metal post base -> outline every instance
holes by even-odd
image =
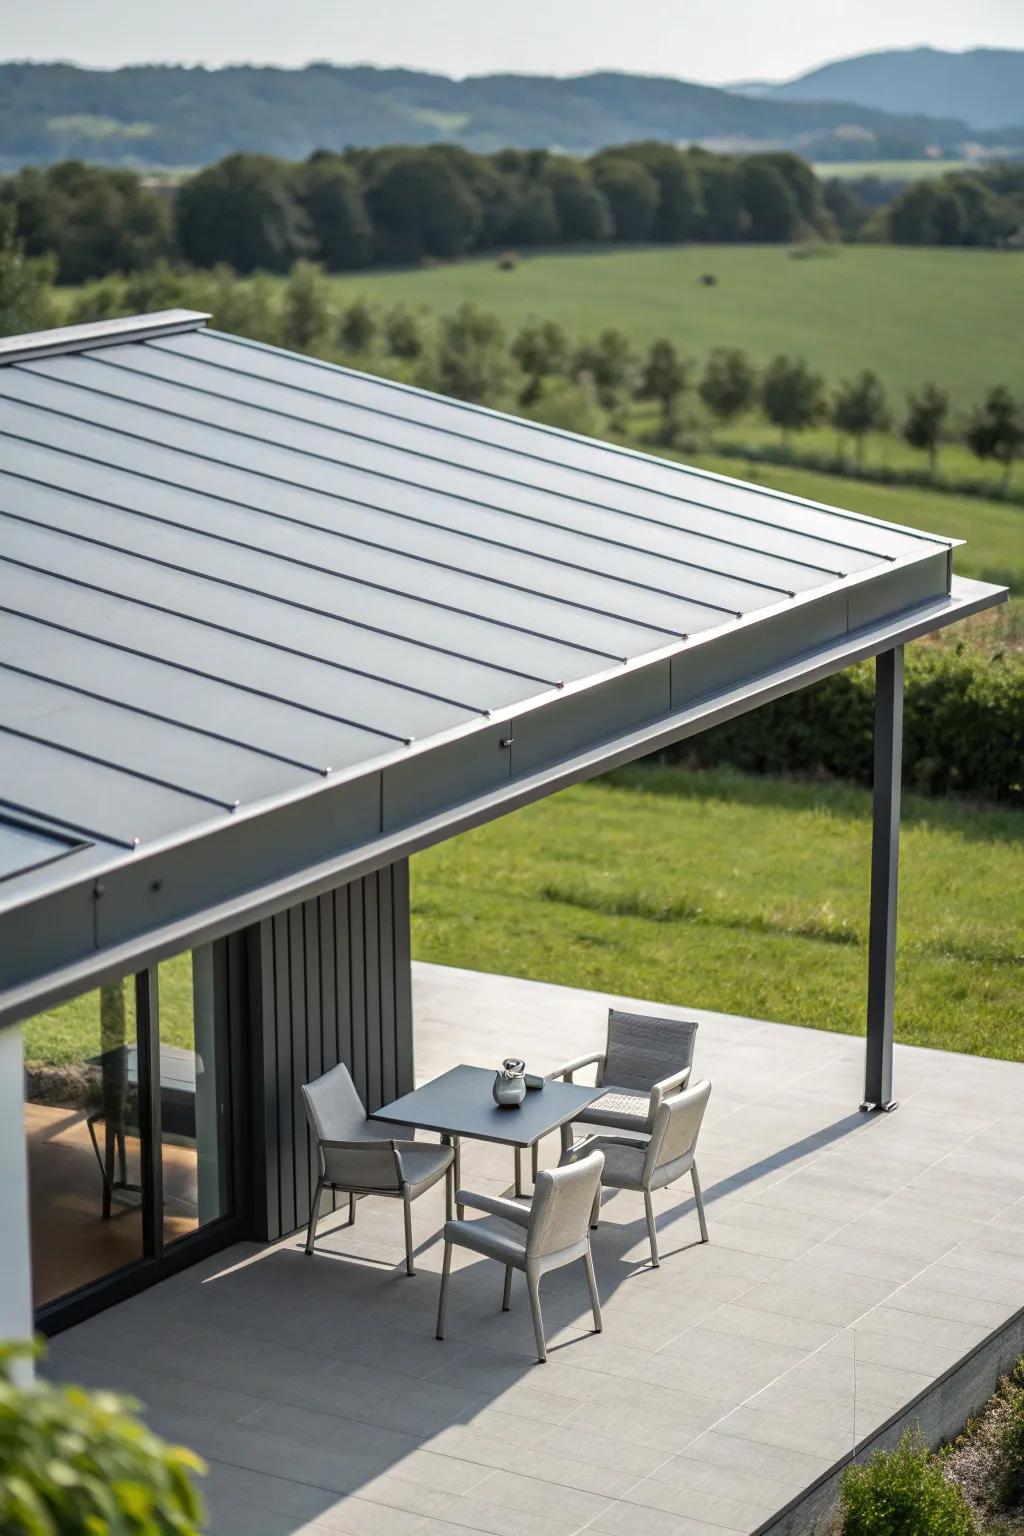
[[[864,1113],[889,1113],[895,1110],[898,1106],[898,1101],[893,1100],[881,1104],[868,1101],[862,1102],[859,1107],[860,1111]]]

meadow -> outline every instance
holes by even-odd
[[[1024,351],[1019,342],[1024,310],[1024,258],[1018,253],[963,249],[835,246],[819,257],[795,261],[786,247],[729,245],[600,249],[585,252],[526,255],[514,270],[502,270],[493,257],[432,267],[353,274],[335,280],[345,295],[385,305],[401,301],[449,313],[466,299],[494,311],[511,330],[532,318],[557,319],[574,335],[592,335],[611,325],[626,331],[637,348],[664,336],[700,359],[715,345],[744,347],[758,364],[779,352],[801,355],[831,383],[868,367],[878,373],[895,399],[930,379],[947,386],[958,409],[968,408],[994,382],[1024,393]],[[703,286],[701,274],[714,274],[715,286]]]
[[[426,960],[855,1034],[864,1029],[870,818],[870,792],[839,785],[783,781],[722,770],[698,773],[645,766],[574,788],[417,855],[412,864],[414,955]],[[1018,815],[907,795],[903,819],[896,1036],[909,1043],[1016,1060],[1024,1059],[1024,820]]]
[[[972,162],[961,160],[927,158],[915,160],[857,160],[842,162],[819,162],[813,167],[817,175],[824,180],[834,177],[849,179],[859,179],[863,177],[876,177],[884,181],[911,181],[939,176],[972,168]]]

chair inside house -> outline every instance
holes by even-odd
[[[602,1331],[600,1304],[590,1245],[590,1224],[593,1211],[600,1198],[603,1158],[596,1152],[557,1169],[543,1169],[538,1175],[530,1204],[458,1190],[457,1203],[485,1213],[483,1220],[448,1220],[444,1229],[444,1252],[436,1337],[443,1339],[453,1245],[462,1246],[504,1265],[505,1273],[502,1311],[510,1308],[512,1277],[514,1269],[525,1274],[539,1362],[548,1359],[539,1295],[540,1278],[549,1271],[582,1260],[585,1265],[595,1332]]]
[[[709,1240],[696,1161],[696,1146],[713,1085],[705,1078],[691,1087],[664,1099],[658,1109],[650,1137],[596,1135],[585,1139],[563,1156],[565,1166],[600,1151],[604,1161],[602,1187],[643,1192],[653,1268],[659,1267],[660,1261],[652,1193],[690,1173],[702,1242]],[[593,1226],[598,1226],[600,1197],[599,1191],[593,1210]]]
[[[691,1073],[698,1022],[609,1009],[605,1051],[579,1057],[547,1075],[547,1080],[573,1081],[575,1072],[596,1065],[595,1084],[606,1091],[572,1123],[586,1128],[593,1126],[650,1134],[664,1097],[686,1086]],[[532,1157],[534,1178],[538,1167],[538,1148],[534,1145]]]
[[[446,1217],[452,1216],[454,1151],[450,1145],[414,1142],[415,1130],[401,1126],[387,1126],[396,1135],[382,1137],[384,1126],[368,1117],[346,1065],[339,1064],[312,1083],[303,1085],[302,1092],[308,1121],[316,1139],[320,1172],[311,1206],[305,1252],[312,1255],[323,1189],[349,1194],[349,1224],[354,1223],[357,1196],[372,1195],[399,1198],[403,1201],[407,1275],[414,1275],[411,1203],[445,1177],[446,1181]]]

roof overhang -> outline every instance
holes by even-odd
[[[0,1025],[244,925],[575,782],[657,750],[1005,599],[1006,589],[953,577],[955,541],[696,470],[203,329],[206,315],[170,312],[0,340],[0,570],[9,578],[0,605]]]

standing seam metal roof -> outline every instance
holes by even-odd
[[[176,313],[1,342],[0,346],[0,648],[0,866],[0,908],[127,850],[201,832],[237,812],[340,776],[359,777],[429,747],[565,702],[615,677],[674,656],[669,707],[700,690],[699,659],[732,654],[727,675],[757,674],[762,642],[757,625],[793,614],[791,650],[806,614],[807,642],[949,594],[953,541],[679,466],[200,328],[206,317]]]

